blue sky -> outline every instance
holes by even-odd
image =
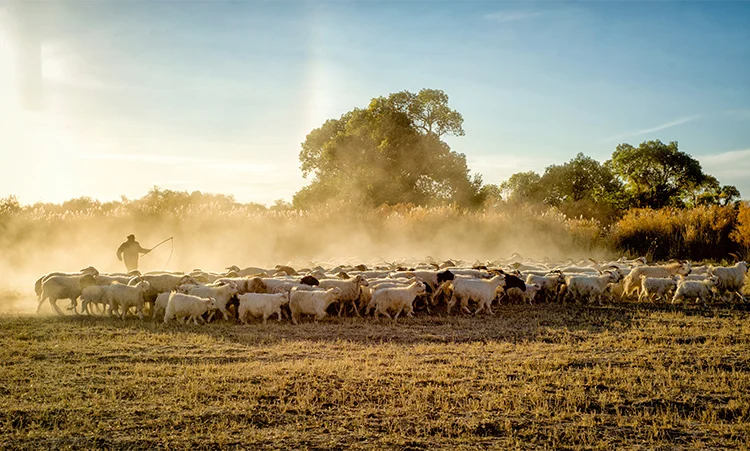
[[[368,103],[370,98],[403,90],[442,89],[450,96],[450,105],[464,115],[466,136],[446,139],[454,150],[466,154],[469,167],[490,183],[499,183],[516,171],[537,170],[572,159],[578,151],[604,161],[621,141],[636,144],[648,139],[675,140],[724,184],[736,184],[747,199],[750,192],[750,2],[481,2],[389,2],[205,1],[201,2],[71,1],[8,1],[0,5],[0,143],[4,164],[0,170],[0,197],[16,194],[22,202],[59,201],[85,194],[103,200],[142,196],[154,185],[172,189],[234,194],[238,200],[270,204],[277,199],[288,199],[307,182],[300,174],[298,154],[306,134],[327,119]]]

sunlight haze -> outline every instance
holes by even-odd
[[[750,31],[750,3],[742,2],[248,2],[154,2],[13,1],[0,3],[0,147],[4,156],[0,177],[0,197],[16,195],[21,203],[58,202],[83,195],[102,200],[141,197],[154,186],[168,189],[233,194],[238,201],[271,204],[278,199],[288,200],[309,181],[302,177],[298,155],[307,132],[355,107],[366,107],[371,98],[405,90],[440,89],[450,96],[450,106],[463,114],[466,136],[446,138],[453,150],[466,154],[469,169],[482,175],[485,183],[500,183],[515,172],[533,170],[542,173],[547,165],[568,161],[580,151],[604,162],[620,142],[635,144],[651,139],[677,142],[723,184],[736,184],[745,199],[750,195]]]

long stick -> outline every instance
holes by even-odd
[[[173,237],[169,237],[151,248],[151,252],[152,251],[157,247],[167,242],[168,241],[173,239]]]

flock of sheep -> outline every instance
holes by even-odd
[[[273,269],[231,266],[223,273],[194,270],[190,273],[170,272],[101,274],[93,266],[74,273],[50,273],[39,278],[34,286],[39,302],[37,312],[47,300],[59,315],[64,315],[56,303],[61,299],[69,299],[74,313],[114,315],[124,318],[132,310],[142,320],[147,305],[153,318],[164,312],[164,323],[173,320],[200,322],[213,320],[219,314],[224,320],[237,319],[246,325],[249,318],[267,319],[275,313],[280,321],[286,316],[296,325],[305,314],[320,320],[329,314],[386,316],[395,320],[402,314],[412,316],[415,311],[452,313],[457,305],[460,314],[492,313],[493,303],[516,302],[601,302],[622,299],[653,302],[670,300],[674,303],[696,300],[704,304],[720,299],[745,301],[742,291],[748,267],[744,260],[732,266],[692,266],[690,262],[680,261],[657,265],[648,265],[645,258],[599,262],[590,259],[582,262],[523,261],[517,253],[512,258],[472,264],[450,261],[439,263],[433,259],[409,265],[383,264],[369,268],[364,265],[324,268],[320,266],[296,270],[288,266],[277,266]]]

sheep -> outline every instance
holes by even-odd
[[[712,275],[717,276],[716,288],[720,294],[725,293],[729,293],[729,300],[736,294],[743,302],[745,299],[741,292],[745,282],[745,277],[749,268],[745,261],[741,261],[730,267],[715,267],[710,269]]]
[[[107,303],[104,297],[108,287],[108,285],[92,285],[84,287],[80,296],[82,301],[81,310],[91,316],[91,312],[88,307],[91,303],[106,307]]]
[[[580,301],[587,299],[599,299],[605,292],[609,284],[615,283],[621,279],[621,274],[617,272],[606,271],[602,274],[597,276],[589,275],[575,275],[567,276],[565,285],[567,290],[563,299],[564,301],[570,296]]]
[[[41,301],[42,287],[42,283],[47,279],[54,276],[72,276],[93,275],[97,275],[100,273],[93,266],[89,266],[80,270],[79,272],[74,273],[56,272],[52,272],[44,275],[37,279],[35,282],[34,290],[38,301]]]
[[[452,268],[451,273],[455,276],[467,276],[473,278],[477,278],[486,279],[491,277],[488,271],[484,270],[478,270],[462,268]]]
[[[503,275],[497,275],[489,279],[473,279],[457,278],[453,280],[453,294],[450,299],[447,310],[449,314],[455,303],[461,301],[461,310],[467,313],[471,313],[468,307],[468,301],[473,300],[477,301],[478,307],[474,314],[484,310],[492,315],[491,304],[495,297],[497,290],[505,285],[505,279]]]
[[[238,296],[239,300],[239,319],[243,324],[247,324],[247,316],[250,315],[256,318],[262,317],[265,325],[268,317],[275,313],[278,315],[278,321],[282,321],[282,316],[281,307],[285,304],[289,302],[289,293],[283,293],[270,294],[260,293],[246,293]]]
[[[82,311],[90,315],[92,313],[88,306],[92,303],[98,306],[106,306],[108,303],[104,298],[107,286],[117,283],[125,285],[133,285],[137,283],[141,280],[139,276],[134,276],[131,274],[99,274],[84,278],[90,282],[93,280],[94,285],[88,286],[82,290],[81,298],[82,302]],[[77,303],[73,301],[73,309],[76,309]]]
[[[396,312],[393,318],[395,321],[403,310],[408,317],[413,316],[413,304],[417,296],[424,294],[426,289],[426,284],[419,280],[416,280],[406,287],[383,288],[374,291],[372,295],[372,300],[370,304],[375,307],[375,318],[382,314],[390,318],[388,311],[389,310]],[[370,309],[368,305],[368,314]]]
[[[239,278],[238,274],[232,271],[229,271],[225,273],[221,273],[206,271],[199,269],[193,269],[188,275],[192,277],[197,281],[201,283],[208,284],[214,283],[218,280],[224,278]]]
[[[227,270],[235,273],[238,277],[259,276],[266,277],[269,275],[265,269],[258,267],[247,267],[242,269],[235,265],[233,265],[226,268]]]
[[[276,288],[280,286],[291,282],[296,284],[297,280],[295,278],[289,277],[283,277],[275,278],[265,277],[260,279],[266,287],[265,292],[269,294],[272,294]]]
[[[238,290],[236,284],[229,282],[231,283],[220,285],[209,285],[197,286],[189,289],[187,294],[205,298],[213,298],[217,306],[218,310],[222,313],[224,320],[228,320],[229,318],[227,310],[227,306],[231,298],[237,294]]]
[[[330,305],[338,300],[342,293],[341,287],[333,287],[325,290],[307,291],[301,291],[296,289],[292,289],[289,304],[292,316],[292,322],[298,325],[301,314],[315,315],[315,320],[318,321],[323,319],[327,315],[326,310]]]
[[[641,291],[637,301],[641,301],[647,299],[652,302],[654,301],[654,296],[657,296],[660,300],[665,298],[667,294],[676,288],[678,282],[673,278],[664,278],[648,277],[642,274],[641,277]]]
[[[408,286],[416,281],[420,280],[412,277],[412,279],[398,279],[396,280],[384,279],[369,283],[369,286],[361,288],[360,301],[360,306],[364,306],[365,310],[364,311],[367,316],[375,306],[372,299],[372,296],[375,291],[383,289],[398,288],[403,288]]]
[[[712,277],[702,281],[682,280],[679,281],[672,299],[672,304],[688,299],[700,299],[701,303],[705,304],[707,299],[711,299],[712,290],[716,285],[718,280],[718,276],[712,276]]]
[[[169,297],[164,317],[164,323],[168,323],[171,318],[177,318],[184,323],[186,317],[189,322],[191,318],[196,326],[199,318],[203,322],[202,315],[208,312],[216,310],[218,307],[215,299],[211,298],[207,299],[187,294],[172,292]]]
[[[638,266],[634,267],[624,280],[623,286],[623,290],[621,298],[629,297],[639,290],[641,285],[640,278],[641,274],[652,278],[666,278],[678,275],[688,275],[691,271],[691,266],[689,262],[680,261],[661,266]]]
[[[307,275],[303,277],[302,277],[300,281],[301,285],[302,284],[313,286],[317,286],[320,284],[319,279],[311,275]]]
[[[266,292],[267,287],[260,277],[227,277],[223,278],[220,278],[215,281],[216,284],[222,284],[233,283],[237,286],[238,292],[237,294],[254,293],[261,293]]]
[[[135,283],[140,280],[140,276],[136,276],[127,274],[99,274],[93,276],[95,281],[97,285],[110,285],[114,283],[118,283],[128,285],[135,277],[136,279]]]
[[[163,292],[158,295],[154,303],[152,310],[152,318],[156,318],[157,314],[162,311],[166,312],[166,308],[168,304],[169,299],[172,293],[173,292]]]
[[[356,315],[360,316],[359,310],[357,304],[360,293],[360,286],[368,286],[368,281],[360,275],[348,280],[324,279],[319,281],[319,287],[323,289],[328,289],[333,287],[337,287],[342,291],[338,298],[340,302],[338,316],[342,316],[342,313],[347,304],[351,304],[354,308]]]
[[[104,295],[104,300],[109,304],[108,313],[110,315],[117,310],[118,306],[122,308],[119,318],[124,320],[126,314],[130,307],[135,307],[139,320],[143,319],[144,294],[149,288],[149,283],[143,280],[132,286],[116,283],[108,286]]]
[[[535,283],[525,284],[526,291],[522,291],[519,287],[512,287],[508,288],[506,284],[505,291],[507,296],[510,300],[519,302],[523,302],[531,304],[535,301],[536,296],[540,289],[540,285]]]
[[[38,314],[43,303],[48,299],[51,305],[58,315],[64,316],[63,312],[56,305],[57,300],[62,299],[70,299],[74,309],[77,304],[77,299],[81,294],[83,289],[87,286],[96,284],[92,275],[60,275],[47,278],[42,282],[41,293],[37,309]]]
[[[547,300],[551,300],[556,295],[559,286],[566,281],[561,273],[548,273],[544,275],[539,275],[529,274],[526,279],[526,284],[538,284],[539,288],[537,296],[541,296]]]
[[[518,288],[523,292],[527,291],[526,290],[525,282],[519,277],[513,274],[506,274],[504,271],[500,270],[495,272],[504,275],[504,279],[505,283],[504,287],[506,290],[512,288]]]
[[[197,284],[198,282],[191,276],[180,273],[173,273],[162,272],[156,273],[146,274],[135,280],[131,280],[130,284],[138,283],[139,280],[146,280],[149,284],[149,288],[144,295],[144,302],[150,303],[154,302],[159,293],[175,291],[177,287],[183,284],[190,283]]]

